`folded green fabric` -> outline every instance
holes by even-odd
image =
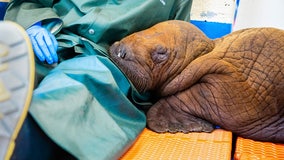
[[[92,160],[105,159],[116,159],[120,157],[127,148],[133,143],[137,136],[145,126],[145,115],[140,111],[129,101],[127,97],[130,85],[119,70],[107,58],[96,55],[95,56],[81,57],[70,59],[61,63],[45,77],[38,88],[34,92],[33,98],[30,109],[30,112],[45,132],[62,147],[79,159],[88,159]]]

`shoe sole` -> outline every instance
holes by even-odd
[[[29,106],[31,101],[34,84],[35,68],[34,56],[31,44],[28,36],[23,28],[17,24],[13,22],[7,21],[0,21],[0,143],[0,159],[8,160],[11,156],[15,147],[15,140],[21,128],[28,111]]]

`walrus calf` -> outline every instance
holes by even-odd
[[[158,99],[147,113],[147,126],[157,132],[212,132],[215,124],[240,136],[256,140],[283,143],[284,139],[284,30],[272,28],[254,28],[237,31],[216,40],[209,39],[197,28],[188,22],[173,20],[159,23],[148,29],[132,34],[113,44],[110,48],[110,57],[127,76],[140,93],[149,91]]]

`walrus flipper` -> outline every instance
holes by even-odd
[[[190,114],[180,109],[181,107],[175,105],[181,105],[181,103],[177,103],[176,99],[177,100],[174,96],[173,96],[162,99],[161,99],[151,107],[147,113],[147,126],[152,130],[159,133],[169,132],[173,133],[180,132],[186,133],[191,132],[212,132],[214,128],[214,126],[210,123],[205,120],[201,119]]]

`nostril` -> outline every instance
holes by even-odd
[[[117,56],[121,58],[125,58],[126,52],[122,51],[118,51],[118,52]]]
[[[125,58],[126,54],[126,48],[125,50],[124,46],[120,46],[117,53],[117,56],[121,58]]]

